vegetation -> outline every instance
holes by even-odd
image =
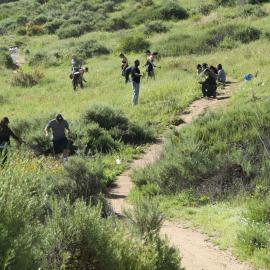
[[[171,248],[166,241],[159,238],[159,230],[165,217],[190,219],[195,226],[216,237],[215,241],[223,248],[231,248],[235,255],[262,268],[270,268],[269,163],[269,63],[266,53],[269,49],[269,1],[236,1],[212,0],[202,1],[118,0],[82,0],[22,0],[18,1],[1,1],[0,7],[0,106],[0,116],[9,116],[11,128],[28,143],[19,149],[12,143],[6,165],[0,167],[0,269],[117,269],[164,270],[181,269],[181,262],[175,249]],[[195,73],[196,63],[222,64],[229,77],[241,81],[245,73],[253,73],[253,81],[240,85],[226,108],[220,112],[207,114],[191,125],[176,132],[172,125],[181,122],[179,116],[192,101],[201,96]],[[134,203],[134,210],[126,213],[127,220],[117,220],[104,197],[104,191],[127,166],[130,160],[142,152],[146,144],[154,142],[169,127],[163,152],[157,163],[134,173],[133,178],[136,187],[130,196]],[[160,58],[156,60],[162,68],[156,70],[156,80],[143,80],[138,106],[132,108],[130,86],[125,84],[121,76],[119,52],[127,53],[130,65],[136,59],[141,59],[141,70],[144,71],[144,52],[148,49],[159,52]],[[73,155],[63,166],[60,158],[51,156],[51,141],[42,134],[46,123],[60,111],[70,124]],[[71,56],[75,54],[88,69],[84,90],[73,92],[69,78]],[[9,46],[19,46],[20,67],[17,71],[8,52]]]

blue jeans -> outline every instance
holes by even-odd
[[[139,92],[140,87],[140,83],[139,83],[132,81],[132,90],[133,88],[132,103],[133,105],[137,105],[138,104]]]

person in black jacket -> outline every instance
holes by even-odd
[[[207,68],[204,72],[204,74],[206,77],[206,79],[204,81],[200,82],[202,85],[202,92],[203,96],[211,97],[216,98],[216,94],[217,86],[216,79],[213,75],[210,69]]]
[[[8,126],[10,122],[9,121],[8,117],[3,117],[1,121],[0,122],[0,155],[2,156],[2,160],[1,163],[4,164],[7,158],[7,148],[10,144],[10,139],[11,137],[17,141],[20,145],[23,142],[21,138],[15,135],[13,131]]]

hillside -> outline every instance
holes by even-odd
[[[0,269],[123,269],[170,270],[182,268],[178,251],[158,236],[163,218],[177,220],[189,220],[193,226],[213,236],[214,242],[222,248],[232,250],[234,255],[260,269],[270,269],[270,223],[269,160],[270,147],[269,132],[269,75],[270,1],[250,0],[241,1],[233,0],[177,1],[143,0],[139,1],[127,0],[27,0],[0,1],[0,118],[8,115],[11,129],[26,142],[19,148],[12,142],[7,161],[0,169]],[[213,65],[222,64],[230,81],[239,81],[239,87],[222,111],[208,113],[177,132],[173,126],[181,123],[180,116],[193,101],[201,97],[195,65],[205,62]],[[165,133],[165,145],[157,162],[133,173],[133,181],[136,187],[130,192],[129,201],[141,208],[142,215],[129,214],[127,220],[119,220],[113,215],[105,198],[106,190],[127,167],[130,161],[142,153],[148,145],[157,141]],[[142,78],[138,106],[131,106],[131,85],[125,83],[121,74],[119,53],[124,52],[132,65],[135,59],[142,61],[140,68],[144,73],[145,53],[147,49],[158,52],[155,80]],[[61,113],[69,123],[75,152],[64,165],[62,158],[52,156],[50,139],[44,136],[44,127],[57,113]],[[76,55],[89,70],[83,89],[72,90],[70,76],[72,55]],[[18,46],[18,69],[16,69],[9,54],[9,47]],[[253,74],[253,79],[247,83],[243,81],[244,74]],[[152,220],[145,216],[145,211],[152,214]],[[218,94],[224,90],[219,86]]]

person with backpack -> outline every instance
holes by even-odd
[[[45,134],[48,138],[50,131],[52,131],[52,138],[54,154],[58,154],[63,153],[63,155],[64,159],[68,157],[69,153],[69,142],[66,136],[65,132],[68,131],[69,134],[70,132],[69,125],[67,121],[65,120],[61,114],[57,114],[55,119],[50,120],[46,126],[44,132],[45,130]]]
[[[132,89],[133,90],[132,101],[133,106],[136,106],[138,103],[139,93],[140,89],[140,85],[141,77],[144,76],[140,73],[139,64],[140,66],[140,62],[139,60],[135,60],[134,65],[131,69],[130,72],[131,75]]]
[[[216,92],[217,88],[216,79],[213,75],[211,70],[208,68],[207,67],[204,71],[204,75],[206,76],[206,79],[203,81],[199,83],[202,84],[202,91],[203,97],[211,97],[216,98]]]
[[[14,133],[8,126],[10,122],[8,118],[9,117],[3,117],[1,121],[0,122],[0,153],[2,157],[1,163],[3,164],[6,162],[7,158],[7,148],[10,144],[10,137],[11,137],[16,140],[20,145],[23,141],[21,138],[14,134]]]

